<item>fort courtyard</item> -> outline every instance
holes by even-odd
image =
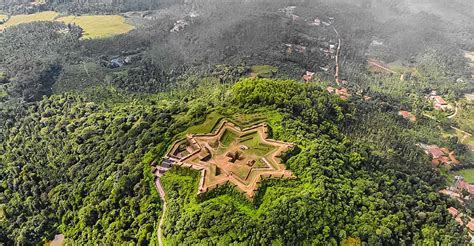
[[[280,158],[281,154],[289,149],[293,148],[292,144],[274,140],[268,138],[268,125],[265,123],[259,124],[243,129],[224,119],[214,133],[204,134],[188,134],[185,138],[175,142],[165,157],[164,164],[184,167],[188,167],[201,172],[201,176],[198,189],[198,194],[200,194],[226,184],[230,184],[234,186],[242,192],[249,198],[253,198],[260,182],[264,178],[295,178],[293,174],[281,163]]]

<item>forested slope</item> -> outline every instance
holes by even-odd
[[[172,114],[178,111],[165,106],[152,106],[139,101],[122,104],[95,104],[76,94],[66,94],[48,98],[24,108],[10,117],[17,118],[17,122],[11,122],[1,147],[0,171],[2,208],[6,219],[1,221],[0,240],[9,244],[13,241],[23,244],[33,244],[50,239],[55,232],[61,231],[76,244],[118,242],[130,242],[147,245],[154,236],[155,226],[161,208],[148,165],[144,159],[145,152],[165,141],[167,132],[172,132]]]

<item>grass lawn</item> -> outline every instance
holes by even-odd
[[[55,21],[60,21],[68,24],[73,23],[79,26],[84,29],[84,34],[83,39],[91,39],[108,37],[120,34],[126,33],[134,29],[133,26],[125,22],[125,18],[123,16],[113,15],[91,15],[89,16],[72,16],[60,17]]]
[[[228,146],[237,138],[237,135],[233,132],[227,129],[226,129],[222,136],[220,140],[223,145],[227,147]]]
[[[260,159],[258,159],[254,165],[255,168],[267,168],[268,166]]]
[[[0,30],[16,25],[26,23],[28,23],[36,21],[52,21],[56,19],[59,15],[60,14],[54,11],[44,11],[46,12],[41,12],[33,14],[25,15],[12,15],[8,21],[0,26]]]
[[[250,148],[244,152],[249,154],[253,155],[256,155],[262,157],[269,153],[270,152],[275,148],[273,147],[262,143],[256,132],[251,134],[244,137],[243,136],[244,141],[241,142],[241,144],[245,145]]]
[[[214,132],[213,131],[213,130],[218,122],[224,117],[215,111],[214,111],[207,115],[207,116],[205,121],[201,124],[190,127],[186,130],[184,135],[188,134],[189,133],[201,133],[201,134]]]
[[[463,176],[465,180],[469,183],[474,184],[474,168],[469,168],[467,169],[463,169],[455,172],[454,171],[455,175],[459,175]]]

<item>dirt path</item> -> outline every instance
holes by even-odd
[[[466,135],[471,136],[472,136],[472,134],[468,132],[462,130],[453,126],[450,127],[453,129],[459,131]]]
[[[455,117],[457,115],[458,111],[458,107],[456,105],[454,114],[447,117],[447,118],[451,119]]]
[[[162,229],[161,229],[163,224],[166,210],[166,200],[165,196],[166,194],[163,188],[159,177],[156,177],[155,180],[155,185],[158,192],[162,201],[163,201],[162,214],[159,223],[157,231],[158,239],[159,246],[163,246],[162,237]]]
[[[162,229],[161,229],[163,224],[166,211],[166,201],[163,201],[163,206],[162,215],[159,222],[158,229],[157,234],[158,232],[158,240],[159,246],[163,246],[162,237]]]

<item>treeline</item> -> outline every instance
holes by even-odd
[[[161,208],[159,197],[153,185],[153,181],[148,165],[153,159],[144,159],[145,153],[166,140],[166,136],[173,132],[171,116],[181,110],[172,106],[155,106],[137,101],[113,106],[88,101],[83,97],[72,93],[48,98],[24,108],[20,114],[9,116],[17,122],[10,121],[0,148],[0,175],[1,179],[0,198],[2,213],[0,220],[0,241],[9,244],[36,244],[47,241],[61,231],[71,243],[84,244],[93,242],[104,244],[112,242],[130,243],[147,246],[156,235],[156,226]]]

